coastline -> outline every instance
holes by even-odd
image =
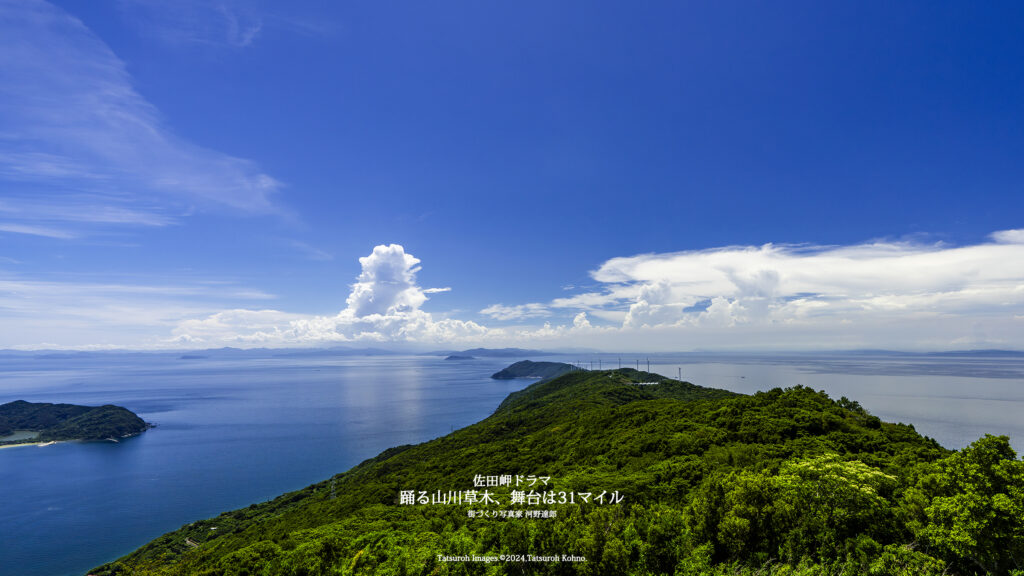
[[[118,438],[111,437],[102,439],[78,439],[56,440],[28,442],[4,444],[0,445],[0,449],[24,446],[33,446],[44,447],[60,443],[81,442],[107,442],[118,443],[122,440],[140,435],[142,432],[125,435]],[[146,427],[143,431],[149,430],[155,428],[156,424],[147,423]]]
[[[68,442],[72,442],[74,440],[62,440],[58,441],[31,442],[8,444],[0,445],[0,449],[11,448],[15,447],[28,446],[37,446],[42,447],[60,443]]]

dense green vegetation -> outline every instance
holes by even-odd
[[[5,436],[16,430],[27,430],[36,431],[40,434],[31,440],[0,442],[0,445],[28,442],[71,440],[89,440],[116,439],[137,434],[147,429],[150,425],[130,411],[122,407],[111,405],[92,407],[67,404],[33,403],[19,400],[0,405],[0,436]]]
[[[491,378],[498,379],[531,378],[536,378],[549,379],[577,369],[568,363],[553,362],[536,362],[525,360],[513,364],[493,374]]]
[[[744,396],[626,369],[600,372],[574,371],[510,395],[488,419],[428,443],[393,448],[336,477],[267,502],[187,525],[92,573],[102,575],[306,576],[364,574],[816,575],[820,574],[931,575],[1015,574],[1024,558],[1024,468],[1003,437],[986,436],[960,452],[948,451],[907,425],[884,423],[847,398],[833,401],[823,393],[799,386]],[[502,504],[403,505],[401,491],[475,490],[475,475],[550,476],[549,491],[625,495],[621,502],[525,505],[508,503],[514,486],[487,488]],[[475,555],[573,555],[587,558],[585,562],[444,562],[438,556]],[[553,510],[555,518],[470,518],[469,511],[480,510]]]

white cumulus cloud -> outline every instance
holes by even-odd
[[[354,316],[358,318],[373,315],[391,315],[411,312],[416,310],[427,300],[424,291],[416,285],[415,275],[420,269],[418,265],[420,261],[410,254],[405,253],[404,248],[398,244],[376,246],[369,256],[359,258],[362,271],[347,300],[348,305]]]
[[[1011,230],[1006,230],[994,232],[991,236],[993,240],[999,243],[1010,244],[1024,244],[1024,229],[1013,229]]]
[[[473,342],[490,337],[489,329],[474,322],[447,318],[437,319],[419,308],[428,300],[427,294],[448,292],[450,288],[423,288],[418,285],[416,276],[420,269],[420,260],[407,252],[401,244],[377,245],[369,255],[358,259],[362,268],[346,299],[347,307],[334,316],[299,315],[269,310],[252,311],[240,310],[223,311],[204,318],[180,323],[174,334],[174,339],[243,345],[250,344],[290,346],[345,342],[350,343],[420,343]]]
[[[1005,230],[991,234],[988,242],[959,246],[913,242],[873,242],[844,246],[781,245],[735,246],[689,251],[610,258],[590,274],[602,288],[541,303],[493,306],[483,311],[501,319],[524,317],[528,314],[581,311],[605,321],[600,342],[605,346],[645,347],[656,349],[704,347],[757,348],[885,347],[939,349],[960,346],[968,340],[978,345],[1020,347],[1021,330],[1012,319],[1024,312],[1024,230]]]
[[[699,251],[642,255],[608,260],[592,276],[613,286],[631,285],[640,287],[640,293],[629,303],[627,321],[637,325],[636,316],[654,320],[650,325],[682,322],[720,314],[726,302],[732,304],[732,321],[790,319],[811,314],[859,315],[875,312],[964,313],[992,312],[1022,303],[1021,287],[1024,283],[1024,243],[1011,243],[1015,230],[994,235],[997,242],[958,247],[904,243],[874,243],[841,247],[780,246],[769,244],[758,247],[733,247]],[[702,300],[713,304],[701,312],[689,309]],[[738,314],[736,304],[746,311]]]

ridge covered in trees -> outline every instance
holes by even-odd
[[[1024,469],[1005,437],[987,436],[961,451],[949,451],[907,425],[882,422],[853,401],[798,386],[742,396],[629,369],[573,372],[511,394],[488,419],[423,444],[394,447],[335,477],[266,502],[186,525],[91,573],[98,575],[285,575],[292,576],[378,574],[809,575],[813,574],[938,575],[1019,574],[1024,557]],[[418,503],[422,496],[470,490],[491,493],[500,505]],[[573,494],[575,502],[511,504],[516,489]],[[451,562],[443,557],[572,556],[585,561],[539,561]],[[544,479],[544,487],[478,486],[479,479],[506,476]],[[547,515],[508,517],[476,515],[476,511],[548,511]],[[598,492],[615,496],[598,503]],[[411,491],[414,503],[402,500]]]
[[[490,378],[497,379],[534,378],[550,379],[561,375],[576,369],[573,365],[559,362],[536,362],[528,360],[524,360],[515,363],[493,374]]]

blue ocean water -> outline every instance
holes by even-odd
[[[531,384],[530,380],[495,381],[488,376],[513,360],[495,358],[455,361],[423,356],[341,356],[329,353],[278,355],[268,352],[184,358],[163,354],[0,355],[0,404],[17,399],[97,405],[111,402],[129,408],[158,427],[120,443],[68,443],[0,449],[0,576],[77,576],[181,525],[295,490],[345,470],[391,446],[425,441],[487,417],[509,393]],[[1009,435],[1019,451],[1024,445],[1024,358],[934,358],[915,356],[804,356],[785,358],[761,356],[678,355],[650,357],[650,370],[703,385],[747,392],[801,384],[857,400],[883,420],[908,422],[949,448],[961,448],[986,432]],[[621,364],[646,368],[647,357],[629,356]],[[604,356],[601,367],[616,367],[619,358]]]
[[[157,536],[198,519],[265,500],[327,478],[393,446],[429,440],[487,417],[509,393],[532,383],[528,380],[497,381],[488,376],[508,364],[507,360],[446,361],[436,357],[345,357],[319,356],[180,359],[177,355],[108,354],[59,357],[0,358],[0,404],[17,399],[95,405],[110,403],[125,406],[158,427],[119,443],[98,442],[0,448],[0,576],[81,576],[91,568],[129,552]]]

